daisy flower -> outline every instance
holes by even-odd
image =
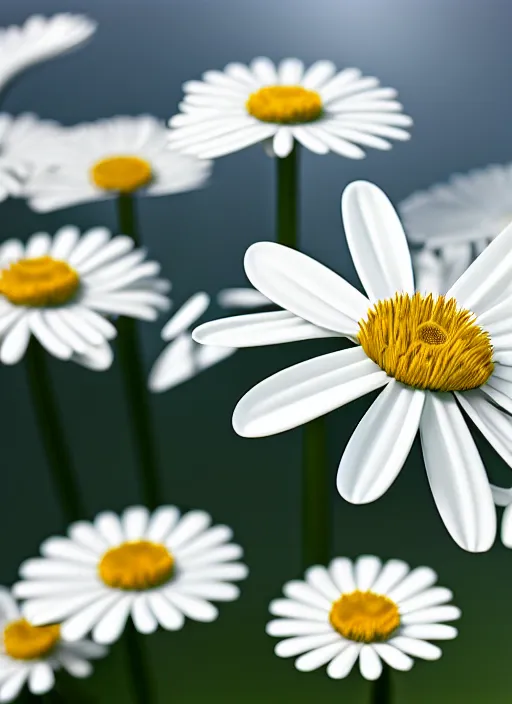
[[[343,220],[350,253],[367,297],[328,268],[301,253],[268,241],[252,245],[245,255],[245,270],[251,283],[284,311],[228,318],[204,324],[193,332],[194,339],[200,343],[241,347],[272,344],[319,337],[347,337],[357,346],[307,360],[273,375],[253,388],[240,400],[233,414],[233,427],[240,436],[257,437],[272,435],[304,424],[376,389],[384,389],[361,420],[345,449],[338,469],[337,488],[342,497],[355,504],[370,503],[384,494],[399,474],[419,429],[427,475],[436,505],[449,533],[459,546],[474,553],[489,550],[496,534],[496,514],[486,471],[461,409],[469,416],[496,451],[512,466],[512,458],[502,432],[512,433],[512,337],[511,298],[501,299],[512,274],[512,225],[506,228],[442,297],[415,291],[409,250],[401,222],[385,194],[373,184],[358,181],[347,186],[342,198]]]
[[[457,243],[472,243],[477,254],[512,221],[512,164],[507,165],[491,165],[485,168],[473,170],[466,174],[453,174],[447,183],[435,185],[428,190],[415,193],[406,199],[399,207],[406,231],[411,242],[424,243],[431,248]]]
[[[112,643],[121,636],[128,618],[132,618],[135,628],[142,633],[153,633],[159,625],[168,630],[178,630],[184,625],[185,617],[202,622],[210,622],[217,618],[218,610],[210,601],[233,601],[239,597],[239,588],[230,582],[246,578],[247,566],[237,561],[243,552],[239,545],[231,543],[232,530],[223,524],[211,527],[211,517],[203,511],[192,510],[182,516],[175,506],[162,506],[152,513],[143,507],[129,507],[120,518],[110,511],[98,514],[93,523],[82,521],[70,524],[67,538],[56,537],[46,540],[41,547],[42,558],[28,560],[20,567],[20,576],[24,579],[14,587],[14,594],[27,600],[23,608],[24,616],[37,626],[60,621],[62,637],[70,641],[78,640],[91,631],[93,639],[100,643]]]
[[[55,681],[54,672],[63,669],[73,677],[82,678],[87,677],[93,672],[89,660],[104,657],[108,653],[105,647],[87,640],[81,640],[74,643],[67,643],[62,640],[60,626],[56,624],[41,626],[34,626],[24,619],[15,601],[7,589],[0,587],[0,628],[2,633],[0,653],[0,702],[10,702],[17,698],[26,683],[33,694],[40,695],[47,693],[54,687]]]
[[[413,657],[436,661],[442,654],[441,649],[428,641],[454,639],[457,635],[457,629],[445,623],[459,618],[461,613],[458,608],[447,603],[452,599],[452,592],[447,588],[436,586],[437,574],[429,567],[410,568],[404,561],[392,559],[384,564],[375,556],[361,556],[354,562],[344,557],[334,559],[328,567],[314,566],[305,571],[305,580],[290,581],[282,588],[286,598],[270,602],[270,612],[278,618],[267,625],[268,635],[284,638],[275,646],[275,653],[280,657],[298,657],[294,664],[299,671],[312,671],[327,664],[327,674],[333,679],[342,679],[348,675],[358,660],[361,675],[369,681],[380,678],[384,663],[397,670],[408,671],[414,665]]]
[[[46,212],[81,203],[112,198],[124,194],[141,194],[151,196],[159,196],[192,190],[203,186],[211,173],[211,164],[170,150],[167,146],[167,129],[161,121],[149,115],[135,117],[121,116],[61,129],[53,139],[54,159],[50,168],[35,175],[27,184],[26,193],[30,205],[36,212]]]
[[[188,81],[182,86],[186,96],[180,106],[181,113],[171,118],[169,144],[185,153],[205,158],[216,158],[262,142],[273,155],[283,158],[291,154],[295,140],[314,153],[325,154],[330,151],[348,158],[359,159],[365,156],[364,148],[391,149],[391,140],[408,140],[409,134],[406,129],[413,121],[402,113],[402,105],[395,100],[397,93],[393,88],[381,88],[377,77],[363,77],[359,69],[349,68],[339,72],[331,61],[317,61],[306,70],[302,62],[295,58],[284,59],[277,67],[269,58],[260,57],[253,60],[249,67],[239,63],[228,64],[223,71],[206,71],[200,81]]]
[[[51,163],[52,157],[51,150],[46,149],[47,140],[54,134],[58,127],[57,123],[51,121],[39,120],[36,115],[26,113],[16,117],[0,112],[0,203],[10,196],[22,196],[24,192],[24,185],[29,175],[34,173],[39,169],[47,167]]]
[[[211,367],[234,354],[236,348],[209,346],[200,345],[192,339],[191,328],[207,312],[211,302],[210,296],[205,292],[198,292],[188,299],[183,305],[170,319],[161,331],[161,338],[169,343],[157,358],[151,370],[148,382],[149,389],[154,392],[164,392],[196,376],[202,371]],[[249,288],[225,289],[218,294],[217,301],[221,306],[232,308],[254,308],[271,304],[269,300],[258,291]]]
[[[0,28],[0,91],[4,88],[8,82],[18,74],[29,67],[65,53],[84,44],[96,30],[96,23],[86,16],[67,13],[60,13],[48,18],[38,15],[34,15],[28,18],[22,26],[11,26],[4,28]]]
[[[417,291],[424,293],[445,294],[468,267],[472,261],[472,248],[470,243],[447,244],[436,250],[425,247],[420,250],[412,251],[411,257]]]
[[[155,262],[145,260],[145,250],[133,248],[133,239],[123,235],[113,237],[107,229],[100,227],[94,228],[81,235],[79,229],[73,226],[66,226],[57,231],[54,237],[46,233],[37,233],[31,236],[26,244],[14,239],[8,240],[0,245],[0,361],[5,364],[15,364],[24,356],[32,333],[49,353],[60,359],[71,360],[102,370],[111,365],[112,352],[108,341],[116,336],[116,329],[106,316],[122,315],[148,320],[155,320],[158,311],[167,309],[169,302],[165,293],[169,287],[169,282],[157,278],[161,267]]]

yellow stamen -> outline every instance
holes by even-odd
[[[285,124],[308,123],[317,119],[321,116],[323,109],[321,97],[317,92],[306,89],[300,86],[267,86],[250,95],[246,104],[247,112],[259,120],[266,122]]]
[[[443,295],[435,298],[430,294],[426,297],[419,293],[412,295],[401,293],[392,298],[377,302],[368,312],[367,319],[360,321],[358,339],[367,356],[378,364],[388,375],[413,388],[444,392],[474,389],[486,383],[494,371],[493,350],[489,334],[476,323],[475,315],[471,311],[459,308],[455,299],[446,299]]]
[[[60,305],[65,304],[73,298],[80,285],[80,279],[78,273],[64,261],[54,259],[48,256],[34,258],[22,259],[9,265],[6,269],[0,270],[0,293],[15,305],[36,307]]]
[[[21,660],[29,660],[38,659],[49,655],[60,641],[60,625],[33,626],[24,619],[20,619],[7,625],[4,630],[3,635],[4,647],[6,654],[13,658]]]
[[[400,624],[400,616],[398,606],[388,597],[368,591],[364,592],[357,590],[348,594],[344,594],[336,601],[332,605],[329,618],[333,628],[345,638],[363,643],[381,642],[387,640]]]
[[[92,166],[90,174],[93,182],[98,188],[109,191],[115,191],[123,193],[131,193],[149,184],[153,177],[152,168],[149,162],[137,156],[123,155],[118,155],[102,159],[98,161]]]
[[[103,556],[98,567],[99,576],[107,586],[127,590],[144,590],[151,589],[167,582],[172,577],[174,569],[174,558],[164,545],[144,540],[126,542],[117,547],[109,549]]]

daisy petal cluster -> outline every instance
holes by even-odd
[[[387,150],[392,147],[391,140],[407,140],[412,120],[402,112],[402,105],[396,101],[397,91],[392,88],[381,87],[378,78],[363,76],[358,69],[349,68],[337,73],[336,65],[329,61],[317,61],[308,68],[297,58],[285,59],[276,66],[269,58],[257,57],[248,66],[238,63],[228,64],[223,71],[206,71],[200,81],[188,81],[182,86],[186,96],[179,107],[181,112],[170,119],[169,145],[185,153],[205,158],[216,158],[259,143],[269,147],[275,156],[284,158],[292,151],[295,141],[316,154],[324,154],[330,151],[348,158],[359,159],[365,156],[364,148]]]
[[[227,318],[202,325],[192,334],[199,343],[232,346],[262,345],[323,336],[344,336],[356,343],[354,347],[308,360],[275,374],[249,391],[238,404],[233,414],[233,427],[240,436],[259,437],[279,433],[306,423],[372,391],[383,389],[359,424],[342,454],[336,485],[342,497],[355,504],[371,503],[385,493],[402,469],[418,430],[430,487],[443,522],[457,544],[468,551],[481,552],[490,549],[496,535],[496,512],[485,468],[464,416],[465,412],[497,452],[512,466],[512,454],[503,437],[512,433],[512,335],[512,301],[506,294],[512,272],[512,226],[507,227],[484,251],[442,297],[415,291],[410,253],[400,220],[385,194],[373,184],[358,181],[349,185],[342,196],[343,222],[352,259],[367,295],[363,295],[344,279],[306,255],[267,241],[250,246],[245,257],[245,270],[251,283],[284,311]]]
[[[0,652],[0,702],[9,702],[16,699],[25,685],[34,695],[44,695],[54,687],[56,671],[65,670],[72,676],[78,678],[88,677],[92,672],[91,660],[103,657],[108,653],[105,646],[86,640],[79,640],[73,643],[68,643],[62,640],[60,626],[56,623],[46,626],[33,626],[22,615],[15,600],[7,589],[0,588],[0,628],[2,634]]]
[[[0,202],[11,196],[15,197],[24,195],[24,185],[29,176],[35,173],[42,168],[46,168],[51,164],[53,156],[51,149],[47,148],[49,138],[58,130],[58,126],[55,122],[38,119],[34,114],[26,113],[15,117],[1,112],[0,117]]]
[[[26,193],[30,206],[37,212],[47,212],[81,203],[112,198],[122,194],[134,194],[139,193],[150,196],[159,196],[197,189],[205,184],[211,172],[211,164],[170,150],[167,146],[167,130],[162,122],[148,114],[135,117],[121,116],[61,129],[55,133],[52,143],[53,157],[51,168],[38,172],[27,184]]]
[[[77,226],[62,227],[53,237],[46,233],[36,233],[24,244],[18,240],[7,240],[0,247],[0,361],[5,364],[14,364],[22,358],[27,348],[31,335],[35,336],[48,352],[59,359],[72,360],[95,369],[104,369],[111,365],[112,353],[109,343],[116,335],[116,329],[106,317],[122,315],[147,320],[155,320],[159,311],[168,309],[169,303],[166,293],[171,285],[158,277],[160,265],[147,259],[144,249],[135,249],[132,238],[123,235],[113,236],[106,228],[96,227],[81,235]]]
[[[311,671],[327,665],[327,673],[332,679],[346,678],[358,660],[361,675],[368,680],[377,680],[382,673],[383,663],[397,670],[407,671],[413,667],[415,657],[433,661],[441,657],[442,649],[428,641],[452,639],[457,636],[457,629],[445,623],[460,618],[461,611],[450,603],[453,593],[444,587],[434,586],[437,581],[437,574],[429,567],[410,568],[404,561],[393,559],[383,564],[376,556],[361,556],[354,562],[344,557],[334,559],[327,568],[315,566],[306,570],[305,579],[288,582],[283,589],[285,598],[272,601],[269,611],[278,618],[267,625],[267,634],[283,638],[274,649],[279,657],[298,657],[294,664],[299,671]]]
[[[62,638],[73,642],[92,632],[93,640],[100,643],[112,643],[120,637],[129,617],[139,632],[150,633],[161,627],[170,631],[182,629],[186,618],[208,623],[216,619],[218,611],[211,601],[232,601],[238,598],[240,589],[231,582],[243,579],[247,576],[247,567],[238,561],[243,553],[241,547],[231,542],[232,530],[224,525],[211,526],[211,518],[205,511],[193,510],[183,514],[174,506],[162,506],[151,514],[145,507],[126,508],[121,517],[111,512],[98,513],[93,523],[82,521],[70,525],[67,536],[47,539],[41,546],[42,557],[26,561],[20,568],[21,581],[12,589],[18,597],[26,600],[22,610],[26,618],[38,626],[61,621]]]
[[[211,303],[210,296],[205,292],[198,292],[189,298],[183,305],[170,319],[161,331],[161,338],[169,343],[154,363],[148,381],[149,389],[154,392],[164,392],[196,376],[201,372],[228,358],[235,352],[236,348],[209,346],[205,347],[194,341],[190,330],[207,311]],[[269,305],[270,301],[258,291],[248,288],[226,289],[218,293],[217,302],[223,307],[247,309]]]
[[[473,170],[466,174],[453,174],[447,183],[434,185],[427,190],[414,193],[398,206],[409,238],[412,242],[425,244],[430,248],[441,248],[448,244],[472,243],[477,253],[481,252],[512,220],[512,164],[505,165],[491,165],[485,168]]]
[[[11,26],[0,29],[0,90],[13,78],[22,71],[34,65],[69,51],[82,45],[92,36],[96,29],[96,23],[86,16],[67,13],[60,13],[48,18],[38,15],[34,15],[28,18],[22,26]]]

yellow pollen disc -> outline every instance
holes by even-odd
[[[127,590],[148,590],[166,583],[172,576],[174,568],[174,558],[164,545],[144,540],[139,540],[124,543],[117,547],[109,549],[103,556],[98,567],[99,576],[107,586]]]
[[[0,270],[0,294],[4,295],[10,302],[16,305],[38,307],[43,306],[62,305],[71,300],[79,288],[80,280],[78,273],[64,261],[54,259],[48,256],[23,259],[11,264],[8,268]]]
[[[358,339],[365,353],[390,376],[413,388],[445,392],[463,391],[473,389],[485,384],[493,373],[493,349],[489,334],[476,323],[475,316],[471,311],[459,308],[455,299],[416,293],[412,296],[402,293],[391,299],[379,301],[370,309],[366,320],[360,321]]]
[[[338,600],[333,603],[330,613],[329,620],[334,629],[346,639],[367,643],[386,641],[400,624],[400,617],[398,606],[390,599],[385,596],[368,591],[364,592],[357,590],[351,593],[343,594]]]
[[[7,625],[4,630],[3,637],[5,651],[10,657],[21,660],[31,660],[41,658],[49,655],[56,646],[60,640],[60,625],[33,626],[23,618]]]
[[[153,177],[153,173],[150,163],[140,157],[127,155],[118,155],[109,157],[98,161],[92,166],[90,174],[93,182],[98,188],[109,191],[115,191],[123,193],[131,193],[149,184]]]
[[[306,89],[300,86],[267,86],[250,95],[246,104],[247,112],[259,120],[266,122],[285,124],[309,123],[317,119],[321,116],[323,108],[321,97],[317,92]]]

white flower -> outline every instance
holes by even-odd
[[[83,45],[89,39],[96,29],[96,23],[85,16],[66,13],[61,13],[48,18],[38,15],[34,15],[28,18],[22,26],[11,26],[0,29],[0,91],[4,88],[7,83],[18,74],[29,67]]]
[[[72,643],[66,643],[61,639],[60,626],[56,624],[40,627],[31,625],[22,616],[15,601],[7,589],[0,587],[0,627],[2,636],[0,650],[0,702],[10,702],[17,698],[26,683],[33,694],[40,695],[47,693],[54,687],[55,681],[54,672],[63,669],[74,677],[81,678],[87,677],[93,672],[89,660],[104,657],[108,653],[105,647],[87,640],[83,640]]]
[[[497,486],[491,485],[494,500],[497,506],[504,507],[504,509],[501,526],[501,540],[505,547],[512,548],[512,488],[502,488]],[[509,429],[501,423],[496,429],[496,433],[501,433],[502,442],[506,445],[510,445],[509,435],[503,435],[503,431],[508,434]]]
[[[58,127],[57,123],[51,121],[39,120],[35,115],[28,113],[15,117],[1,112],[0,117],[0,203],[10,196],[22,196],[24,192],[24,183],[29,176],[41,168],[47,167],[52,158],[51,150],[46,149],[47,141],[54,133]]]
[[[493,165],[464,174],[453,174],[447,183],[436,185],[425,191],[415,193],[406,199],[399,207],[408,237],[412,242],[425,243],[432,248],[450,244],[473,243],[478,254],[512,221],[512,164],[507,165]]]
[[[359,182],[349,184],[342,197],[343,220],[351,256],[368,298],[335,273],[302,253],[265,241],[250,246],[245,257],[245,270],[251,283],[284,311],[238,316],[204,324],[193,332],[194,339],[200,343],[244,347],[320,337],[348,337],[358,346],[313,358],[277,373],[250,390],[235,407],[232,426],[240,436],[257,437],[275,434],[300,426],[378,388],[385,388],[361,420],[342,455],[336,484],[342,497],[355,504],[371,503],[385,493],[400,472],[419,428],[427,475],[436,505],[449,533],[461,548],[474,552],[489,550],[496,534],[496,513],[484,465],[459,405],[508,465],[512,467],[512,446],[506,440],[512,430],[512,298],[499,302],[512,276],[512,225],[505,229],[451,287],[444,298],[415,293],[411,261],[405,235],[397,215],[384,193],[371,183]]]
[[[433,586],[437,580],[437,574],[429,567],[419,567],[412,570],[401,560],[390,560],[383,565],[376,556],[361,556],[353,563],[347,558],[335,558],[327,568],[315,566],[306,570],[305,581],[296,580],[287,583],[282,590],[287,598],[273,601],[270,605],[271,614],[280,617],[267,625],[268,635],[286,638],[277,644],[274,652],[281,657],[299,657],[295,662],[296,669],[309,672],[327,664],[327,674],[334,679],[346,678],[358,659],[361,673],[368,680],[377,680],[382,672],[382,661],[394,669],[408,671],[414,664],[413,657],[434,661],[442,656],[441,648],[427,641],[452,639],[457,636],[457,630],[444,622],[458,619],[462,613],[457,607],[447,604],[452,598],[452,591],[443,587]]]
[[[63,360],[72,360],[96,369],[105,369],[112,363],[112,351],[108,342],[116,336],[116,329],[104,316],[124,315],[145,320],[155,320],[158,310],[167,310],[169,302],[165,293],[171,284],[157,277],[161,266],[155,262],[145,260],[146,252],[135,248],[131,238],[123,235],[113,237],[106,228],[96,227],[81,235],[77,227],[67,226],[57,231],[54,238],[44,232],[31,235],[26,245],[18,240],[7,240],[0,245],[0,362],[13,365],[23,357],[32,333],[49,353]]]
[[[61,622],[62,639],[76,641],[91,631],[93,639],[100,643],[112,643],[121,636],[127,620],[131,616],[136,629],[143,633],[152,633],[160,626],[168,630],[178,630],[184,625],[185,617],[202,622],[210,622],[217,618],[218,610],[210,601],[232,601],[239,597],[239,589],[231,581],[243,579],[247,574],[246,566],[236,561],[244,554],[240,546],[230,543],[233,531],[225,525],[210,527],[211,517],[203,511],[193,510],[180,517],[180,511],[175,506],[162,506],[151,514],[145,507],[129,507],[120,518],[112,512],[104,512],[97,515],[93,523],[82,521],[69,525],[68,538],[56,537],[46,540],[41,547],[42,558],[28,560],[20,567],[20,575],[25,579],[12,588],[16,596],[27,600],[23,608],[24,616],[35,624]]]
[[[468,267],[472,261],[472,249],[470,243],[448,244],[436,250],[425,247],[420,250],[410,252],[416,286],[416,290],[422,293],[445,294]]]
[[[170,319],[161,331],[163,341],[170,342],[160,354],[152,367],[148,381],[148,388],[154,392],[164,392],[196,376],[203,371],[226,359],[236,352],[236,348],[199,345],[192,339],[191,328],[206,312],[210,306],[211,299],[206,292],[198,292],[188,299],[183,305]],[[217,299],[221,306],[233,308],[251,308],[269,305],[270,301],[258,291],[250,288],[225,289],[219,293]]]
[[[409,135],[405,128],[412,124],[412,120],[402,113],[402,105],[395,100],[397,92],[391,88],[381,88],[377,77],[363,77],[358,69],[349,68],[337,73],[335,65],[329,61],[318,61],[305,70],[302,62],[296,58],[285,59],[276,67],[270,59],[259,56],[248,67],[239,63],[228,64],[223,71],[206,71],[201,80],[184,83],[185,99],[180,105],[181,113],[171,118],[170,144],[184,152],[204,158],[217,158],[263,141],[277,157],[285,157],[291,152],[295,140],[311,151],[322,155],[330,151],[345,157],[359,159],[365,156],[363,146],[386,150],[392,147],[390,140],[408,140]]]
[[[30,206],[38,212],[46,212],[85,202],[116,197],[121,193],[140,193],[150,196],[158,196],[188,191],[203,186],[211,173],[211,164],[170,150],[167,145],[167,130],[162,122],[148,114],[136,117],[117,117],[60,129],[51,144],[55,154],[51,168],[37,174],[27,184],[26,193]]]

